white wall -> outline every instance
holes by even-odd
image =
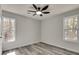
[[[41,21],[32,19],[30,18],[19,15],[8,12],[3,11],[3,16],[14,17],[16,20],[16,41],[9,43],[11,42],[7,43],[9,42],[3,42],[3,50],[6,50],[18,47],[25,46],[30,44],[39,42],[41,38],[41,29],[40,31],[41,27]]]
[[[2,53],[2,38],[0,38],[0,56]]]
[[[79,9],[77,10],[75,10],[68,12],[58,15],[53,16],[45,20],[43,20],[41,26],[43,27],[41,29],[42,33],[41,31],[42,35],[41,34],[42,37],[41,38],[42,42],[52,45],[56,46],[67,49],[72,51],[79,52],[79,37],[77,42],[68,42],[63,39],[63,18],[66,16],[71,15],[75,15],[75,14],[79,15]],[[78,33],[79,33],[79,32],[78,31]]]

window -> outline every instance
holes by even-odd
[[[4,17],[3,18],[3,22],[2,20],[3,26],[3,37],[5,41],[10,42],[15,41],[15,19],[14,18]]]
[[[76,16],[69,16],[71,17],[66,17],[64,20],[64,39],[68,41],[77,41],[77,37],[78,27],[78,17]]]
[[[2,38],[2,32],[1,34],[2,30],[1,21],[1,15],[0,17],[0,38]]]

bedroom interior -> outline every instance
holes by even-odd
[[[78,41],[79,35],[79,23],[78,25],[79,21],[78,22],[79,18],[79,4],[0,4],[0,55],[79,55],[79,39]]]

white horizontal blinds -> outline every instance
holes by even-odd
[[[5,40],[5,41],[10,42],[15,41],[15,19],[14,18],[4,17],[3,18],[3,36]]]
[[[2,29],[1,26],[2,28],[1,23],[1,15],[0,17],[0,39],[2,36]]]
[[[66,17],[64,20],[64,39],[68,41],[76,41],[77,40],[77,36],[78,24],[78,17],[76,16],[69,16],[71,17]]]

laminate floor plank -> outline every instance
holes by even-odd
[[[60,48],[47,44],[43,43],[37,43],[35,44],[34,44],[22,47],[9,50],[5,51],[3,51],[3,55],[78,55],[78,53],[73,52]]]

